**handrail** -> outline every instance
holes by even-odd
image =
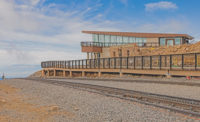
[[[89,42],[81,42],[81,46],[90,46],[105,47],[115,46],[124,45],[131,44],[135,44],[140,47],[158,47],[159,45],[159,43],[155,42],[137,42],[133,43],[129,42],[128,43],[118,42],[91,42],[87,41]]]
[[[200,70],[200,53],[191,53],[189,54],[181,54],[165,55],[145,56],[124,57],[122,57],[104,58],[92,59],[72,60],[68,61],[50,61],[42,62],[41,65],[42,68],[56,68],[75,69],[123,69],[142,69],[140,70],[149,69],[155,69],[162,70],[160,69],[171,70],[177,69],[180,70]]]

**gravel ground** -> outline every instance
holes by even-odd
[[[115,82],[99,80],[98,81],[92,80],[87,80],[63,79],[53,79],[51,80],[67,81],[72,82],[85,83],[89,84],[100,85],[112,87],[127,89],[132,90],[148,92],[153,93],[167,95],[171,96],[175,96],[187,98],[196,99],[200,100],[200,87],[196,86],[186,86],[182,85],[164,84],[148,83],[130,82]]]
[[[191,117],[185,116],[181,114],[170,112],[166,110],[133,102],[123,100],[116,98],[108,97],[101,95],[97,94],[70,88],[37,82],[35,81],[15,79],[0,81],[0,83],[5,83],[17,88],[21,89],[20,93],[29,98],[32,97],[32,99],[29,99],[28,102],[41,105],[46,105],[53,104],[59,106],[63,110],[67,111],[74,116],[68,118],[60,116],[54,116],[54,121],[64,122],[68,121],[73,122],[139,122],[137,121],[144,122],[175,122],[173,121],[180,122],[187,122],[200,121],[200,119],[195,118]]]
[[[199,83],[200,85],[200,77],[196,77],[189,79],[191,80],[186,79],[186,77],[173,77],[169,78],[158,76],[135,76],[125,75],[122,77],[117,76],[113,77],[104,77],[102,74],[102,77],[98,78],[100,77],[91,77],[91,79],[103,79],[101,80],[105,79],[116,80],[114,79],[119,80],[133,80],[148,81],[157,81],[161,82],[159,81],[166,82],[180,82],[184,83],[182,82],[187,83]],[[81,77],[76,77],[79,78],[83,78]],[[90,77],[86,77],[89,78],[90,80]]]

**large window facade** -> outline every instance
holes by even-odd
[[[168,45],[169,46],[178,45],[182,44],[182,38],[181,37],[178,37],[174,38],[160,38],[160,46],[163,46]]]
[[[97,42],[108,43],[121,44],[132,43],[136,43],[140,46],[141,46],[145,43],[147,42],[146,40],[148,39],[144,38],[139,38],[133,37],[123,36],[107,35],[103,35],[93,34],[92,36],[93,42]]]

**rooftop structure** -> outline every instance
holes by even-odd
[[[111,57],[115,57],[116,53],[116,51],[112,51],[112,48],[110,47],[116,46],[129,45],[129,48],[131,43],[133,49],[135,46],[142,47],[150,47],[169,46],[180,45],[189,43],[190,42],[188,41],[193,39],[193,37],[187,34],[180,34],[160,33],[146,33],[126,32],[115,32],[97,31],[81,31],[84,33],[93,35],[92,36],[92,41],[82,42],[81,43],[82,48],[82,52],[87,52],[88,58],[93,58],[97,57],[106,58]],[[121,55],[118,55],[119,57],[121,56],[123,57],[124,56],[122,51],[121,50]],[[109,55],[108,52],[112,52],[113,53]],[[122,49],[118,49],[119,51]],[[127,51],[125,52],[129,52],[131,51]]]

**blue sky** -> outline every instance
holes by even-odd
[[[0,0],[0,60],[0,74],[4,73],[9,77],[25,77],[37,70],[40,70],[40,62],[48,60],[64,60],[85,58],[85,54],[81,54],[80,41],[89,41],[91,40],[90,36],[81,33],[82,30],[122,31],[139,32],[153,32],[176,33],[187,33],[194,37],[196,42],[200,40],[200,27],[199,23],[200,17],[200,13],[199,0],[168,0],[164,1],[160,0]]]

